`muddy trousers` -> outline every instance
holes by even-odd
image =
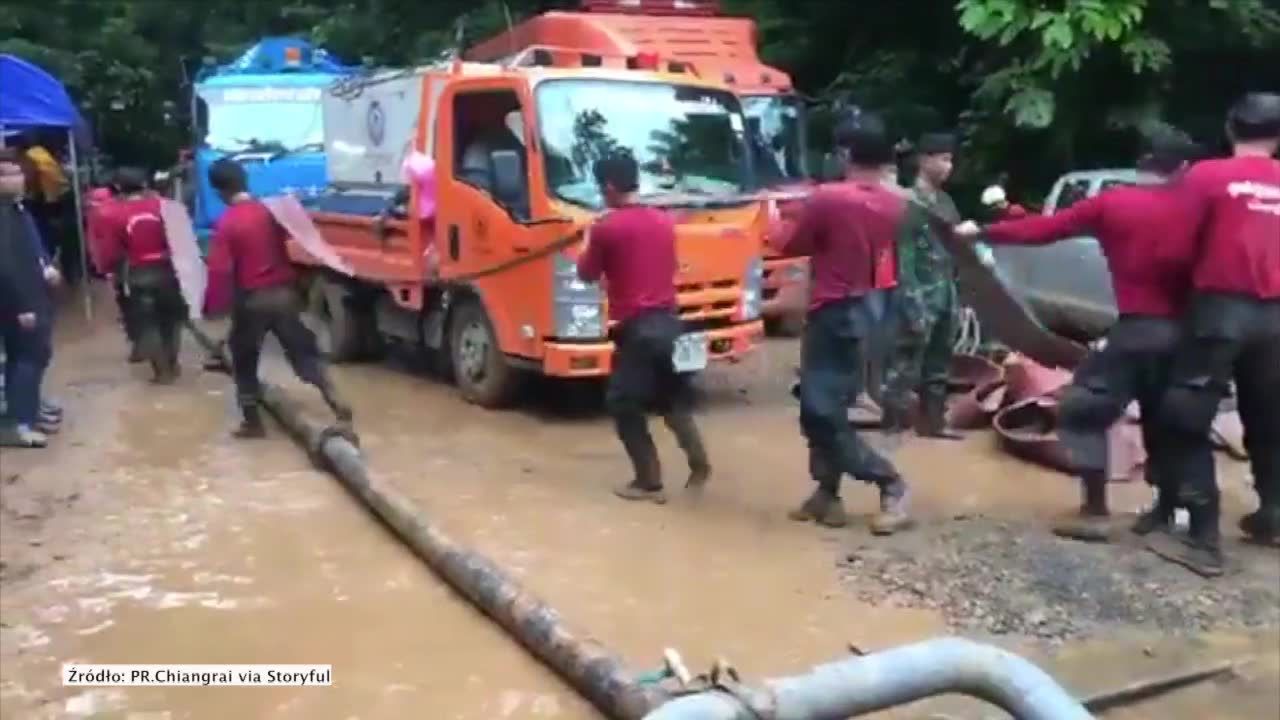
[[[291,284],[248,291],[236,299],[228,341],[238,401],[247,418],[256,414],[261,400],[261,387],[258,371],[262,347],[269,333],[276,338],[297,377],[320,390],[327,404],[340,416],[350,412],[329,377],[314,334],[301,320],[301,299]]]
[[[1191,506],[1194,526],[1196,506],[1202,507],[1217,527],[1219,497],[1209,433],[1221,399],[1227,394],[1232,380],[1236,383],[1237,407],[1244,429],[1244,440],[1262,509],[1280,512],[1280,414],[1277,410],[1277,400],[1280,396],[1280,300],[1265,301],[1239,296],[1205,293],[1194,297],[1188,314],[1189,338],[1180,346],[1173,363],[1169,388],[1164,399],[1161,417],[1173,435],[1174,462],[1188,470],[1182,492]]]
[[[177,372],[182,328],[188,316],[188,309],[172,267],[166,263],[131,267],[128,272],[128,307],[133,320],[138,351],[151,365],[157,379],[171,378]]]
[[[122,279],[118,278],[113,283],[113,287],[116,303],[126,337],[130,344],[136,343],[138,338],[136,319],[132,308],[129,288]]]
[[[675,343],[683,330],[679,319],[670,311],[654,311],[629,319],[618,328],[615,335],[616,350],[606,393],[606,407],[613,418],[618,436],[633,466],[635,484],[656,489],[662,482],[658,453],[648,427],[647,415],[652,411],[660,414],[687,457],[691,471],[705,470],[709,461],[692,413],[693,395],[690,376],[676,372],[672,360]]]
[[[1179,320],[1150,316],[1126,315],[1121,317],[1108,333],[1104,349],[1091,353],[1076,371],[1071,384],[1064,390],[1059,407],[1059,436],[1083,482],[1086,506],[1099,512],[1106,509],[1105,483],[1108,464],[1108,430],[1125,412],[1129,404],[1136,400],[1140,408],[1143,441],[1148,455],[1146,479],[1159,493],[1159,508],[1170,517],[1176,505],[1181,479],[1188,470],[1174,462],[1176,455],[1171,434],[1159,420],[1159,407],[1168,384],[1171,363],[1181,332]]]
[[[898,480],[899,474],[892,464],[868,445],[848,422],[847,409],[861,389],[864,357],[876,323],[875,312],[860,298],[852,298],[822,306],[809,313],[803,338],[799,392],[801,405],[800,426],[809,446],[809,473],[820,488],[838,498],[842,475],[883,487]]]

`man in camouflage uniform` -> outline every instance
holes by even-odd
[[[910,232],[900,236],[898,250],[898,341],[894,356],[887,370],[883,397],[884,429],[898,433],[910,425],[912,390],[918,391],[921,415],[920,434],[927,437],[953,439],[961,437],[946,427],[945,414],[948,375],[956,330],[955,324],[957,297],[955,269],[950,255],[921,216]],[[954,138],[945,134],[928,134],[919,140],[919,175],[910,194],[912,201],[948,223],[959,222],[961,217],[952,199],[942,188],[952,172]]]

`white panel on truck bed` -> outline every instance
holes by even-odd
[[[323,102],[325,141],[329,180],[335,186],[399,185],[404,183],[401,173],[402,162],[411,149],[419,118],[424,67],[416,70],[397,71],[341,83],[326,92]]]

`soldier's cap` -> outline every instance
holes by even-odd
[[[1205,148],[1194,140],[1190,135],[1176,127],[1165,125],[1151,132],[1144,138],[1143,149],[1137,164],[1139,169],[1153,172],[1168,173],[1175,171],[1185,163],[1194,162],[1205,156]]]
[[[1280,136],[1280,94],[1272,93],[1255,92],[1247,94],[1235,103],[1228,113],[1228,126],[1235,139],[1244,141],[1274,138]]]
[[[932,155],[954,153],[957,144],[955,136],[949,133],[936,132],[924,134],[917,144],[917,149],[920,155]]]
[[[837,123],[833,134],[836,145],[848,151],[850,161],[856,164],[866,166],[877,166],[887,164],[893,161],[893,143],[890,138],[884,121],[875,113],[858,110],[848,114]]]

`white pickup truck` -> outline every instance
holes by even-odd
[[[997,268],[1010,289],[1028,304],[1038,319],[1048,328],[1069,336],[1089,339],[1102,335],[1116,319],[1117,312],[1108,269],[1096,238],[1076,237],[1045,246],[1025,247],[1002,245],[993,248]],[[1059,178],[1046,198],[1043,213],[1050,214],[1116,185],[1133,185],[1159,182],[1156,178],[1133,169],[1103,169],[1068,173]]]

